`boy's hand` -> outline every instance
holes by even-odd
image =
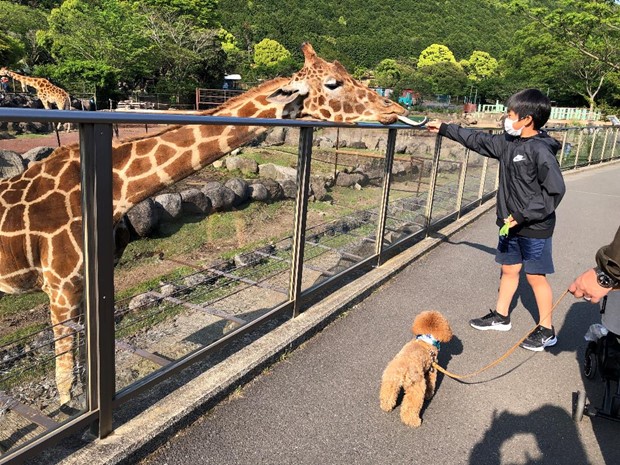
[[[512,215],[510,215],[505,219],[504,220],[504,225],[500,228],[499,235],[502,236],[508,236],[509,232],[509,229],[517,225],[517,222],[513,219]]]
[[[442,121],[438,120],[432,120],[434,121],[430,121],[426,124],[426,128],[430,131],[428,132],[437,133],[438,133],[440,127],[442,123]]]

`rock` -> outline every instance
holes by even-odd
[[[241,157],[227,157],[225,161],[226,168],[230,171],[236,170],[240,170],[243,174],[254,174],[258,172],[259,168],[258,163],[254,160]]]
[[[288,128],[280,127],[275,127],[268,133],[265,139],[264,144],[274,146],[283,145],[285,141]]]
[[[0,178],[9,178],[20,174],[26,169],[26,164],[23,158],[17,153],[12,151],[6,150],[0,150]]]
[[[367,176],[363,173],[358,172],[348,173],[340,172],[336,179],[336,185],[342,187],[353,187],[356,183],[362,186],[367,185],[369,181]]]
[[[392,174],[395,176],[401,176],[406,174],[407,170],[405,163],[400,161],[394,161],[393,163],[392,170]]]
[[[190,275],[184,278],[183,281],[184,285],[190,288],[200,285],[207,284],[214,279],[211,278],[202,273],[195,273],[197,274]]]
[[[136,296],[131,299],[128,305],[129,310],[134,310],[155,304],[159,301],[157,298],[151,295],[147,294],[141,294]]]
[[[324,183],[318,182],[312,182],[311,187],[314,199],[317,201],[324,201],[328,199],[328,193]]]
[[[201,190],[211,202],[212,211],[221,211],[230,210],[234,204],[236,199],[236,194],[231,189],[216,182],[209,183]]]
[[[282,187],[283,193],[284,198],[290,199],[294,199],[296,198],[297,190],[296,182],[292,180],[288,179],[290,180],[284,180],[279,183]]]
[[[248,187],[248,183],[244,180],[240,178],[233,178],[228,180],[225,184],[225,186],[234,192],[235,196],[234,206],[239,205],[245,202],[249,199],[250,195]]]
[[[224,159],[218,159],[212,163],[212,166],[217,169],[224,168],[226,163]]]
[[[160,292],[163,296],[168,297],[173,296],[181,292],[183,289],[182,287],[171,283],[165,283],[161,282]]]
[[[160,220],[167,221],[172,221],[177,219],[181,216],[182,210],[182,199],[180,193],[166,193],[155,196],[154,199],[155,204],[159,211],[160,215]]]
[[[271,244],[264,247],[259,248],[252,252],[240,254],[235,255],[234,259],[234,263],[237,268],[242,267],[251,266],[255,266],[268,260],[267,259],[264,254],[270,255],[275,252],[275,246]]]
[[[273,164],[274,163],[266,163],[258,166],[259,171],[259,175],[264,178],[269,178],[277,181],[281,181],[287,179],[291,179],[295,180],[297,176],[296,169]]]
[[[191,188],[180,192],[183,212],[187,214],[207,214],[211,211],[212,207],[210,199],[203,192],[196,188]]]
[[[156,229],[159,222],[159,210],[156,208],[155,203],[151,198],[147,198],[133,207],[126,215],[129,223],[131,227],[139,237],[146,237]]]
[[[323,138],[321,138],[321,139],[318,146],[323,149],[330,149],[334,147],[335,147],[335,142],[329,138],[325,137]]]
[[[42,160],[48,157],[55,149],[52,147],[39,146],[29,150],[22,155],[22,157],[27,164],[33,162]]]
[[[361,141],[354,141],[350,143],[349,147],[355,149],[366,149],[368,148],[365,142]]]
[[[269,198],[269,192],[265,186],[259,182],[252,183],[248,186],[249,190],[250,198],[257,201],[267,201]]]
[[[281,200],[284,196],[284,192],[281,185],[276,181],[268,178],[261,180],[261,184],[263,184],[269,193],[269,200],[275,201],[276,200]]]
[[[378,169],[370,169],[366,171],[365,172],[365,173],[369,180],[369,183],[375,186],[381,186],[383,185],[384,175],[384,170],[380,169],[376,168]]]

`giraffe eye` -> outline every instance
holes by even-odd
[[[332,90],[334,90],[342,86],[342,81],[339,81],[334,78],[331,78],[327,80],[324,85],[329,89]]]

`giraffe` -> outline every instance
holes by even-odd
[[[0,181],[0,293],[19,293],[41,290],[48,294],[55,342],[56,364],[55,376],[61,406],[71,400],[71,388],[74,383],[74,335],[70,325],[62,324],[79,320],[83,298],[83,273],[80,156],[79,144],[58,147],[47,159],[32,164],[21,175]],[[207,119],[209,115],[263,118],[300,118],[349,122],[372,120],[390,124],[405,118],[406,110],[353,79],[339,62],[329,63],[318,57],[310,44],[302,44],[305,61],[303,68],[290,78],[276,78],[230,100],[214,110],[203,112]],[[204,167],[238,147],[248,143],[267,129],[259,127],[220,125],[181,125],[170,127],[156,134],[115,142],[112,149],[113,181],[113,220],[116,225],[128,210],[141,201]]]
[[[42,103],[45,109],[52,109],[52,105],[55,105],[57,109],[64,110],[69,110],[71,107],[70,103],[71,103],[69,94],[61,88],[50,83],[47,79],[27,76],[18,74],[4,67],[0,69],[0,76],[8,76],[21,83],[23,90],[26,86],[30,86],[36,90],[37,96]]]

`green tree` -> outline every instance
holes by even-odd
[[[463,60],[461,63],[469,79],[476,82],[488,78],[497,72],[499,66],[498,61],[487,52],[475,50],[468,60]]]
[[[46,14],[34,8],[21,5],[8,1],[0,1],[0,59],[4,66],[11,66],[17,64],[29,68],[43,58],[44,51],[37,43],[36,34],[39,29],[46,27],[47,21]]]
[[[548,2],[545,7],[532,0],[512,0],[506,5],[514,15],[521,16],[536,23],[540,29],[546,30],[558,41],[574,49],[593,60],[602,62],[616,71],[620,71],[620,6],[616,0],[557,0],[553,2]],[[496,5],[501,6],[504,2],[495,0]]]
[[[281,73],[285,73],[291,70],[294,65],[291,54],[285,47],[278,42],[274,40],[266,38],[254,46],[254,63],[259,73],[267,77],[271,77]]]
[[[152,74],[153,53],[152,44],[144,33],[147,27],[145,17],[136,13],[131,4],[120,0],[65,0],[60,7],[52,10],[49,19],[49,30],[38,39],[48,47],[57,63],[61,63],[65,61],[84,62],[86,68],[100,64],[115,69],[119,80],[128,81],[137,81]]]
[[[468,88],[468,79],[462,68],[455,63],[445,61],[430,65],[424,66],[418,70],[418,75],[425,93],[436,94],[448,94],[453,96],[464,95]]]
[[[401,80],[401,68],[395,59],[383,59],[375,69],[375,78],[378,85],[382,87],[393,88]]]
[[[163,16],[170,16],[184,21],[188,21],[201,28],[210,29],[217,27],[219,23],[217,10],[218,0],[138,0],[140,1],[133,0],[132,3],[142,7],[149,7],[150,10],[159,12]]]
[[[184,93],[191,92],[201,83],[207,83],[211,86],[222,81],[226,55],[221,46],[220,31],[215,29],[206,29],[195,23],[187,15],[176,12],[163,11],[146,5],[141,5],[140,10],[142,14],[146,19],[144,33],[149,40],[151,49],[154,59],[153,66],[157,66],[153,77],[157,82],[157,91],[164,93]]]
[[[440,63],[451,63],[454,65],[458,66],[453,53],[447,46],[439,44],[432,44],[423,50],[420,54],[418,61],[418,68],[422,68],[427,66],[431,66]]]

